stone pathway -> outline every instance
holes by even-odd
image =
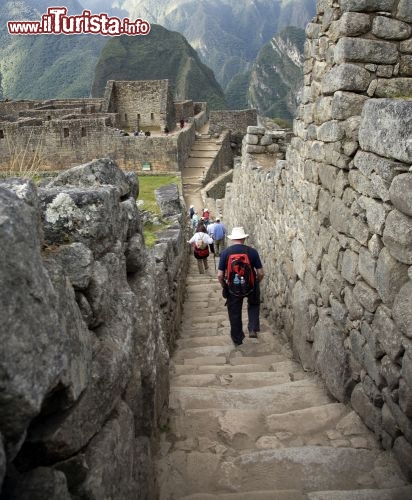
[[[246,338],[242,347],[234,348],[230,339],[227,313],[211,260],[209,274],[199,275],[193,258],[187,280],[187,294],[180,338],[171,363],[170,416],[168,429],[162,434],[160,454],[157,461],[157,477],[160,489],[160,500],[383,500],[404,500],[412,498],[412,486],[408,486],[391,454],[380,450],[373,435],[349,408],[332,400],[316,377],[303,371],[292,359],[291,352],[267,321],[262,320],[262,330],[258,339]]]
[[[203,179],[207,171],[220,149],[221,145],[216,143],[216,139],[210,137],[208,133],[208,123],[201,129],[201,135],[197,137],[191,150],[190,155],[182,172],[183,194],[187,208],[193,204],[201,216],[201,211],[204,207],[205,200],[203,200],[201,193],[203,187]]]

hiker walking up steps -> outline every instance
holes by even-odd
[[[213,240],[207,233],[206,227],[201,223],[197,226],[195,234],[192,237],[188,242],[188,243],[192,245],[195,259],[197,260],[199,272],[200,274],[204,274],[207,269],[209,268],[207,259],[210,253],[209,249],[209,245],[213,244]]]
[[[217,277],[222,287],[222,296],[228,300],[226,302],[231,329],[230,332],[233,343],[237,346],[241,345],[245,336],[242,324],[242,313],[243,299],[247,296],[248,304],[247,312],[248,314],[248,332],[250,338],[257,338],[257,335],[260,330],[260,323],[259,319],[260,311],[260,289],[259,284],[264,276],[263,268],[258,251],[244,244],[245,240],[248,236],[244,231],[244,227],[234,227],[228,239],[232,240],[232,245],[227,248],[221,253],[219,261]]]

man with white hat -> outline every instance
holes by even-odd
[[[231,329],[231,336],[233,343],[237,346],[241,345],[245,336],[242,325],[242,309],[244,296],[240,296],[233,293],[228,285],[228,263],[230,256],[235,254],[247,256],[254,275],[254,286],[252,292],[247,296],[248,302],[248,327],[249,337],[253,338],[257,338],[257,334],[260,330],[259,313],[260,315],[260,289],[259,284],[264,276],[263,266],[257,250],[244,244],[245,240],[248,236],[245,232],[243,227],[234,227],[228,239],[232,240],[232,245],[225,249],[220,256],[217,277],[223,289],[223,295],[227,300],[226,304],[227,306]]]

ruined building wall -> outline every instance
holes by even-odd
[[[103,159],[63,172],[46,186],[37,188],[29,181],[22,179],[3,180],[0,184],[0,245],[2,249],[0,302],[2,306],[0,369],[0,491],[3,498],[41,500],[48,498],[67,500],[74,498],[124,500],[156,498],[152,458],[152,445],[168,404],[168,375],[169,351],[174,342],[180,318],[188,256],[184,222],[184,211],[176,186],[160,196],[162,210],[169,216],[170,226],[151,251],[144,246],[140,214],[136,206],[138,187],[136,175],[123,173],[113,161]]]
[[[86,116],[82,118],[59,119],[42,121],[42,118],[23,119],[16,122],[0,122],[0,167],[8,168],[11,163],[18,171],[21,164],[23,171],[32,165],[38,169],[62,170],[104,155],[117,161],[120,167],[128,170],[141,171],[145,162],[151,163],[153,170],[158,172],[177,171],[182,169],[195,139],[195,124],[190,124],[177,135],[163,136],[137,137],[132,135],[124,136],[112,127],[117,119],[117,115],[110,115]]]
[[[213,110],[209,112],[209,132],[212,134],[219,134],[224,130],[230,130],[233,137],[239,136],[242,138],[247,127],[250,126],[257,125],[257,111],[254,109],[249,109],[245,110],[221,110],[217,111]]]
[[[306,30],[303,100],[294,123],[294,136],[286,153],[286,160],[267,162],[268,156],[246,154],[247,143],[245,138],[242,160],[234,169],[234,181],[228,188],[224,214],[229,226],[243,224],[261,253],[266,271],[263,287],[264,306],[272,318],[291,340],[295,355],[306,368],[320,373],[330,392],[337,400],[349,402],[380,440],[384,448],[393,450],[407,474],[412,478],[412,173],[412,3],[408,0],[318,0],[316,17]]]
[[[169,89],[168,80],[143,80],[141,81],[108,81],[105,93],[106,107],[108,112],[118,113],[119,119],[120,127],[133,129],[149,127],[156,127],[162,129],[167,125],[172,130],[175,121],[174,112],[173,99]]]

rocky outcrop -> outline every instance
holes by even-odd
[[[257,155],[245,150],[241,161],[234,169],[233,184],[228,187],[224,211],[229,227],[242,224],[261,253],[267,273],[263,293],[265,306],[273,320],[282,327],[292,343],[295,355],[307,370],[315,370],[321,374],[330,393],[339,401],[349,403],[376,435],[385,449],[393,449],[406,474],[412,479],[411,345],[412,331],[411,305],[412,224],[411,199],[412,73],[406,61],[411,58],[412,10],[408,0],[329,1],[319,0],[317,6],[317,15],[306,31],[304,75],[305,84],[291,142],[284,160],[270,162],[268,155]]]
[[[4,478],[3,493],[8,498],[45,499],[95,498],[116,499],[153,498],[155,490],[151,456],[153,445],[168,399],[168,372],[169,354],[180,320],[186,257],[182,210],[178,191],[167,191],[164,197],[171,226],[151,251],[145,248],[140,215],[135,203],[139,185],[135,174],[125,174],[112,160],[102,159],[65,171],[45,186],[37,188],[30,180],[8,179],[0,183],[0,238],[3,255],[0,266],[2,311],[0,368],[1,372],[0,409],[0,481]]]

